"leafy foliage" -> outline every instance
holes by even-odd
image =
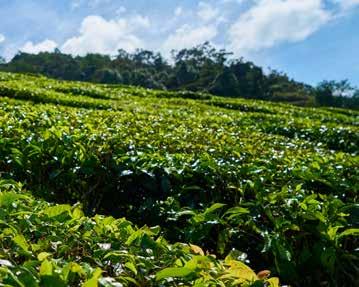
[[[249,267],[229,256],[224,261],[215,259],[213,255],[205,255],[201,248],[193,245],[179,244],[170,245],[164,238],[158,235],[159,227],[149,228],[145,226],[139,229],[125,219],[117,219],[97,215],[92,218],[85,217],[79,205],[53,205],[35,199],[21,189],[21,185],[15,182],[1,180],[0,185],[0,248],[0,282],[6,286],[26,287],[31,286],[81,286],[85,287],[102,286],[180,286],[184,283],[193,286],[265,286],[266,282],[279,287],[277,278],[260,278]]]
[[[84,268],[86,275],[75,274],[74,285],[86,282],[118,282],[132,287],[133,280],[125,281],[105,268],[103,253],[94,253],[93,247],[112,239],[91,234],[84,238],[87,231],[94,232],[94,225],[85,230],[80,222],[115,222],[117,233],[118,224],[129,226],[120,237],[113,235],[115,247],[110,258],[130,272],[125,277],[140,279],[140,286],[167,284],[210,286],[235,286],[260,279],[263,273],[257,275],[237,260],[248,263],[257,271],[268,269],[286,283],[296,286],[357,286],[359,262],[358,249],[358,149],[359,143],[358,112],[331,108],[304,108],[258,101],[218,97],[206,94],[149,90],[140,88],[55,81],[40,77],[0,73],[0,172],[3,179],[19,181],[36,196],[61,205],[48,204],[20,191],[6,191],[0,198],[5,226],[13,219],[13,232],[8,235],[0,259],[7,260],[17,269],[41,253],[34,272],[36,280],[42,280],[36,272],[50,273],[51,267],[59,275],[68,263],[75,262]],[[53,236],[63,243],[74,229],[77,233],[74,242],[82,242],[85,253],[63,253],[50,257],[54,251],[49,247],[39,248],[35,254],[32,245],[38,243],[37,230],[44,230],[45,238]],[[169,247],[157,258],[144,260],[146,249],[156,250],[158,244]],[[147,227],[138,229],[121,216],[140,226],[160,226],[162,231]],[[123,262],[122,247],[135,261]],[[199,246],[223,260],[215,259],[195,246]],[[12,249],[18,261],[5,256]],[[77,207],[80,201],[87,217],[83,216]],[[81,221],[73,218],[74,210],[81,215]],[[95,268],[100,268],[107,279],[100,279],[100,271]],[[276,279],[270,279],[269,286],[276,286]],[[186,242],[193,245],[175,244],[173,242]],[[94,214],[110,215],[115,218],[99,216]],[[127,249],[133,244],[137,245],[136,249]],[[93,269],[83,267],[83,261]],[[143,273],[137,269],[145,265]]]

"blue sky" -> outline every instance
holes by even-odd
[[[204,0],[200,1],[190,0],[174,1],[162,0],[33,0],[0,0],[0,54],[8,60],[20,50],[25,52],[36,53],[43,51],[50,51],[57,47],[63,52],[75,55],[83,55],[90,52],[106,53],[114,55],[120,47],[130,51],[139,48],[155,50],[169,56],[172,49],[188,48],[207,41],[220,48],[225,48],[238,57],[242,57],[264,67],[269,67],[286,73],[297,80],[312,84],[316,84],[324,79],[347,80],[359,87],[359,0]]]

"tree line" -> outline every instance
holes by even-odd
[[[135,85],[147,88],[171,90],[185,90],[207,92],[221,96],[257,99],[291,103],[306,106],[328,106],[357,109],[359,105],[359,90],[351,86],[348,81],[325,81],[314,87],[291,79],[285,73],[274,70],[264,72],[262,68],[249,61],[242,59],[233,59],[231,53],[221,49],[217,49],[207,43],[192,48],[173,51],[169,62],[161,54],[146,50],[137,50],[133,53],[129,53],[124,50],[119,50],[116,56],[112,57],[107,55],[95,54],[88,54],[84,56],[74,56],[62,53],[57,49],[53,52],[43,52],[36,55],[20,52],[8,63],[0,59],[0,71],[42,74],[57,79],[94,82],[98,83],[113,84]]]

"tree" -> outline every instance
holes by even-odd
[[[103,68],[105,69],[98,70],[97,69],[93,76],[93,78],[92,76],[93,81],[102,83],[111,84],[118,84],[123,82],[122,75],[115,70],[114,70],[107,68]]]
[[[178,87],[179,86],[185,85],[194,81],[199,78],[199,73],[197,69],[192,65],[190,63],[184,62],[182,62],[178,65],[176,75]]]
[[[242,58],[231,62],[230,67],[231,70],[236,77],[239,85],[238,94],[243,97],[250,98],[258,98],[262,99],[266,98],[267,93],[266,86],[265,76],[261,68],[256,66],[251,62],[244,62]]]
[[[315,98],[316,104],[320,105],[321,106],[332,106],[334,103],[334,82],[324,81],[318,85],[316,89]]]
[[[346,107],[349,102],[351,102],[350,98],[354,96],[355,90],[346,79],[341,81],[324,81],[319,84],[316,89],[315,96],[316,102],[318,105],[325,106]]]
[[[229,68],[225,68],[222,74],[219,75],[216,79],[213,85],[210,90],[211,93],[222,96],[234,97],[239,95],[240,91],[239,83],[235,75]]]
[[[227,60],[229,55],[232,55],[232,53],[226,52],[224,49],[218,50],[214,47],[208,42],[189,49],[183,49],[177,52],[172,50],[172,57],[175,63],[184,62],[191,62],[199,67],[209,63],[216,65],[223,66]]]

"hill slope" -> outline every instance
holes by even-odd
[[[179,51],[173,54],[171,64],[159,54],[150,51],[138,50],[132,54],[121,50],[116,57],[98,54],[89,54],[85,56],[74,56],[57,52],[45,52],[36,54],[18,53],[10,62],[2,64],[0,59],[0,71],[11,72],[40,74],[54,79],[80,81],[110,84],[119,84],[134,85],[149,88],[176,90],[207,91],[217,95],[285,102],[300,105],[314,105],[315,88],[293,80],[284,74],[272,71],[267,75],[262,68],[242,59],[235,60],[229,58],[230,53],[223,50],[218,50],[206,43],[196,47]]]
[[[42,265],[31,286],[47,276],[66,284],[64,277],[55,275],[56,263],[63,269],[66,261],[82,265],[82,271],[74,265],[75,284],[86,279],[97,281],[95,268],[101,268],[105,275],[100,286],[117,286],[111,280],[130,286],[178,286],[182,283],[198,286],[233,286],[248,279],[254,279],[250,272],[232,258],[246,260],[256,270],[269,269],[284,282],[297,286],[353,286],[357,283],[359,263],[358,250],[358,212],[357,197],[358,187],[359,141],[358,112],[338,109],[313,109],[238,99],[222,98],[190,92],[165,92],[139,88],[56,81],[38,77],[0,73],[0,171],[2,179],[20,182],[35,196],[53,202],[74,204],[80,201],[88,217],[100,214],[124,217],[138,225],[161,226],[161,234],[170,242],[185,242],[198,245],[221,258],[231,252],[226,262],[199,255],[202,251],[196,247],[177,247],[171,244],[165,251],[163,239],[156,239],[157,229],[127,229],[121,236],[122,225],[131,226],[127,221],[96,217],[92,220],[81,215],[74,215],[75,208],[62,206],[63,210],[41,213],[46,203],[34,200],[20,191],[1,191],[0,205],[8,207],[0,215],[5,225],[1,227],[1,238],[7,238],[0,252],[1,265],[12,265],[32,274]],[[53,247],[54,242],[66,242],[70,240],[83,240],[79,247],[97,245],[101,250],[91,253],[61,252]],[[89,227],[99,234],[86,233],[87,223],[98,220],[110,230],[104,231]],[[21,286],[16,280],[24,281],[1,268],[0,278]],[[135,243],[134,250],[114,244],[108,240]],[[155,274],[165,267],[178,268],[168,270],[175,279],[160,278],[167,273]],[[36,241],[54,235],[45,246]],[[19,247],[12,253],[5,252],[14,244]],[[114,268],[126,268],[125,274],[115,272]],[[76,234],[74,238],[66,237],[67,230]],[[126,251],[134,257],[130,260],[124,259]],[[147,252],[160,252],[155,256],[143,255]],[[110,250],[100,247],[110,242]],[[83,225],[72,226],[78,219]],[[34,263],[35,254],[41,257]]]

